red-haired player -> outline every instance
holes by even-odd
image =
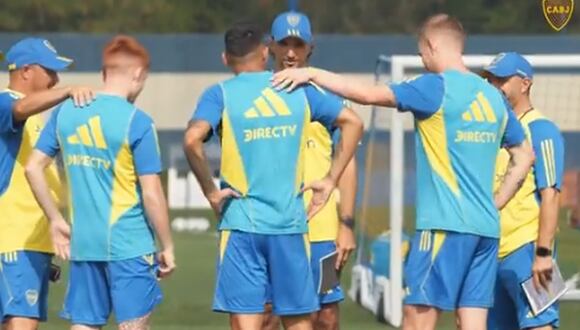
[[[105,46],[103,54],[103,72],[104,86],[92,103],[80,111],[70,102],[66,102],[56,109],[41,136],[27,166],[27,176],[36,197],[49,219],[57,256],[71,260],[69,286],[61,316],[71,321],[73,330],[99,329],[106,323],[112,310],[121,329],[148,329],[149,318],[156,305],[160,303],[162,295],[157,278],[169,275],[175,266],[172,240],[169,225],[167,207],[160,179],[161,163],[155,129],[152,119],[133,104],[143,88],[147,77],[150,60],[146,49],[132,37],[117,36]],[[59,152],[63,156],[69,190],[71,229],[48,192],[43,170]],[[163,249],[156,259],[154,229]]]

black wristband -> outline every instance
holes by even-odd
[[[539,246],[537,247],[536,248],[536,253],[535,251],[536,256],[543,257],[548,257],[552,256],[552,251],[548,248]]]
[[[340,223],[353,230],[354,230],[355,226],[355,221],[353,217],[348,217],[342,218],[341,216],[340,221]]]

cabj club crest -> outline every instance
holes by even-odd
[[[544,15],[548,23],[554,30],[559,31],[563,29],[567,25],[571,18],[574,10],[574,0],[542,0],[542,6]]]

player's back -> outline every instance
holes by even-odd
[[[69,197],[70,219],[73,226],[71,250],[73,260],[121,260],[143,255],[154,251],[154,242],[151,229],[146,219],[142,205],[140,188],[135,168],[133,153],[134,144],[140,142],[132,137],[132,127],[137,122],[152,122],[146,115],[124,99],[116,96],[99,94],[89,106],[81,109],[75,108],[70,100],[62,104],[57,115],[57,133],[61,148],[69,186]]]
[[[305,127],[310,121],[310,109],[304,92],[300,89],[292,93],[276,92],[271,87],[270,79],[272,75],[269,71],[268,72],[243,73],[221,84],[224,102],[221,137],[222,149],[221,173],[223,186],[230,186],[241,194],[241,198],[233,199],[226,205],[220,228],[267,234],[282,234],[306,232],[306,219],[301,191],[303,180],[303,150],[306,142]]]
[[[493,200],[493,182],[495,170],[495,163],[508,118],[508,108],[500,92],[476,74],[453,71],[447,71],[441,74],[444,84],[444,93],[442,103],[438,111],[428,118],[417,121],[418,143],[418,229],[438,229],[463,232],[492,237],[499,237],[498,213]]]

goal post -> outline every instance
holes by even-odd
[[[415,150],[405,150],[405,132],[412,128],[412,118],[409,114],[372,107],[366,149],[361,214],[361,232],[359,238],[369,241],[379,236],[379,232],[373,232],[367,222],[370,218],[371,200],[376,197],[369,185],[378,184],[375,175],[381,166],[387,169],[388,180],[379,182],[388,186],[383,205],[388,206],[388,246],[388,274],[374,274],[369,262],[361,256],[369,253],[363,249],[369,249],[370,243],[358,244],[357,260],[353,270],[350,294],[352,298],[374,312],[380,320],[384,320],[397,327],[401,325],[402,320],[403,282],[403,225],[405,217],[405,188],[415,181],[407,177],[408,167],[415,169],[415,164],[405,164],[406,154]],[[580,55],[524,55],[537,72],[531,97],[540,109],[546,109],[546,114],[551,118],[564,130],[580,130],[580,92],[563,95],[561,88],[580,91]],[[375,79],[378,84],[386,82],[380,79],[382,73],[390,73],[388,80],[398,82],[410,78],[409,74],[423,71],[423,64],[421,58],[415,55],[380,55],[377,59],[375,69]],[[495,55],[464,55],[464,62],[468,67],[476,72],[493,61]],[[380,164],[376,158],[377,145],[376,138],[379,131],[383,131],[388,136],[386,161]],[[572,291],[569,297],[574,298],[580,293]],[[561,103],[562,95],[568,99]],[[389,113],[385,115],[378,115],[383,112]],[[371,255],[370,260],[377,259]],[[558,108],[555,114],[554,106]]]

